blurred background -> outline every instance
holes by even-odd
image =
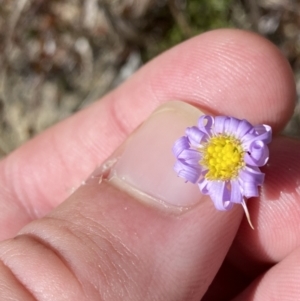
[[[279,47],[289,61],[294,71],[299,96],[300,93],[300,0],[143,0],[0,0],[0,156],[7,154],[24,142],[44,129],[95,101],[122,82],[146,62],[163,51],[182,41],[202,32],[215,28],[228,27],[242,28],[255,31],[269,39]],[[288,135],[300,137],[300,108],[298,100],[294,115],[284,131]]]

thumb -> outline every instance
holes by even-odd
[[[223,261],[236,233],[243,211],[237,207],[229,212],[220,212],[215,209],[210,199],[200,193],[197,187],[178,178],[172,167],[175,161],[171,153],[172,146],[175,140],[183,134],[186,127],[195,124],[201,113],[198,109],[180,102],[171,102],[159,108],[124,144],[108,161],[97,170],[92,175],[71,197],[47,216],[28,225],[13,239],[0,243],[0,257],[4,264],[0,265],[1,286],[0,291],[1,300],[11,299],[22,300],[103,300],[107,301],[124,300],[199,300],[204,294]]]

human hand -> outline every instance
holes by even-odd
[[[171,168],[174,161],[171,151],[172,144],[201,113],[198,109],[181,103],[166,102],[170,100],[181,100],[190,103],[208,113],[228,115],[247,119],[253,124],[265,123],[271,125],[275,133],[282,129],[292,112],[295,98],[295,91],[292,72],[280,52],[266,40],[254,34],[235,30],[219,30],[204,34],[178,46],[157,58],[137,72],[130,80],[95,104],[48,130],[11,154],[0,163],[1,195],[0,225],[1,233],[0,254],[0,300],[91,300],[144,300],[219,300],[231,300],[233,296],[242,291],[234,300],[298,300],[300,295],[300,269],[299,228],[300,212],[299,195],[300,163],[298,159],[299,141],[276,136],[270,146],[270,162],[264,169],[266,180],[259,199],[250,199],[248,205],[255,231],[242,221],[243,211],[239,205],[229,212],[218,212],[208,197],[202,195],[196,187],[179,179]],[[98,164],[105,162],[114,151],[109,160],[112,167],[104,172],[102,181],[99,170],[82,186],[83,181]],[[159,109],[115,152],[121,143],[162,103],[166,103],[164,108]]]

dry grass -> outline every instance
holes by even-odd
[[[300,49],[299,26],[300,18],[298,1],[278,0],[221,1],[199,0],[63,0],[0,0],[0,83],[0,155],[6,154],[42,130],[94,101],[113,88],[129,76],[147,60],[167,48],[193,35],[211,28],[231,26],[256,30],[269,38],[279,46],[291,63],[300,90],[299,53]],[[289,134],[300,136],[300,111],[298,106],[294,117],[286,129]]]

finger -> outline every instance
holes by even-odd
[[[37,300],[100,300],[146,300],[177,300],[198,301],[203,295],[221,264],[232,242],[242,216],[242,210],[237,205],[231,212],[218,212],[208,197],[201,195],[196,185],[186,183],[173,172],[172,167],[175,161],[171,154],[171,149],[175,139],[182,135],[187,125],[194,124],[201,113],[197,109],[182,103],[172,103],[153,114],[105,164],[94,172],[92,177],[62,204],[46,217],[35,221],[26,226],[17,237],[0,244],[0,257],[7,269],[0,268],[0,273],[12,273],[18,281],[19,285],[9,282],[7,286],[17,292],[25,288]],[[0,297],[9,296],[9,292],[5,289],[0,292]]]
[[[230,256],[233,263],[246,273],[256,275],[275,263],[281,261],[300,245],[300,233],[299,229],[300,213],[300,197],[299,193],[300,165],[299,159],[300,141],[284,137],[276,137],[270,145],[270,156],[269,163],[265,166],[263,170],[266,174],[265,182],[261,190],[261,195],[260,199],[250,200],[248,203],[252,218],[256,228],[254,232],[245,224],[242,225],[231,249]]]
[[[68,196],[75,189],[94,167],[102,162],[126,137],[136,127],[161,103],[173,99],[185,100],[212,112],[231,115],[241,118],[246,118],[254,123],[269,123],[276,130],[280,129],[289,117],[294,105],[295,89],[290,68],[280,52],[268,41],[251,33],[234,30],[219,30],[204,34],[172,49],[144,67],[126,83],[97,103],[47,131],[15,152],[2,162],[0,168],[0,176],[3,187],[2,192],[1,217],[2,226],[14,221],[10,226],[11,231],[3,233],[2,238],[13,233],[31,219],[42,216]]]
[[[225,258],[223,263],[204,296],[200,301],[206,301],[227,300],[231,300],[240,293],[245,290],[246,287],[251,283],[253,279],[251,279],[246,275],[242,273],[237,267],[233,265]]]
[[[242,300],[244,301],[273,300],[271,301],[287,300],[285,301],[294,300],[299,300],[300,296],[299,280],[300,278],[300,250],[297,249],[282,261],[273,267],[267,272],[262,276],[255,281],[242,293],[237,297],[233,300],[236,301]]]

